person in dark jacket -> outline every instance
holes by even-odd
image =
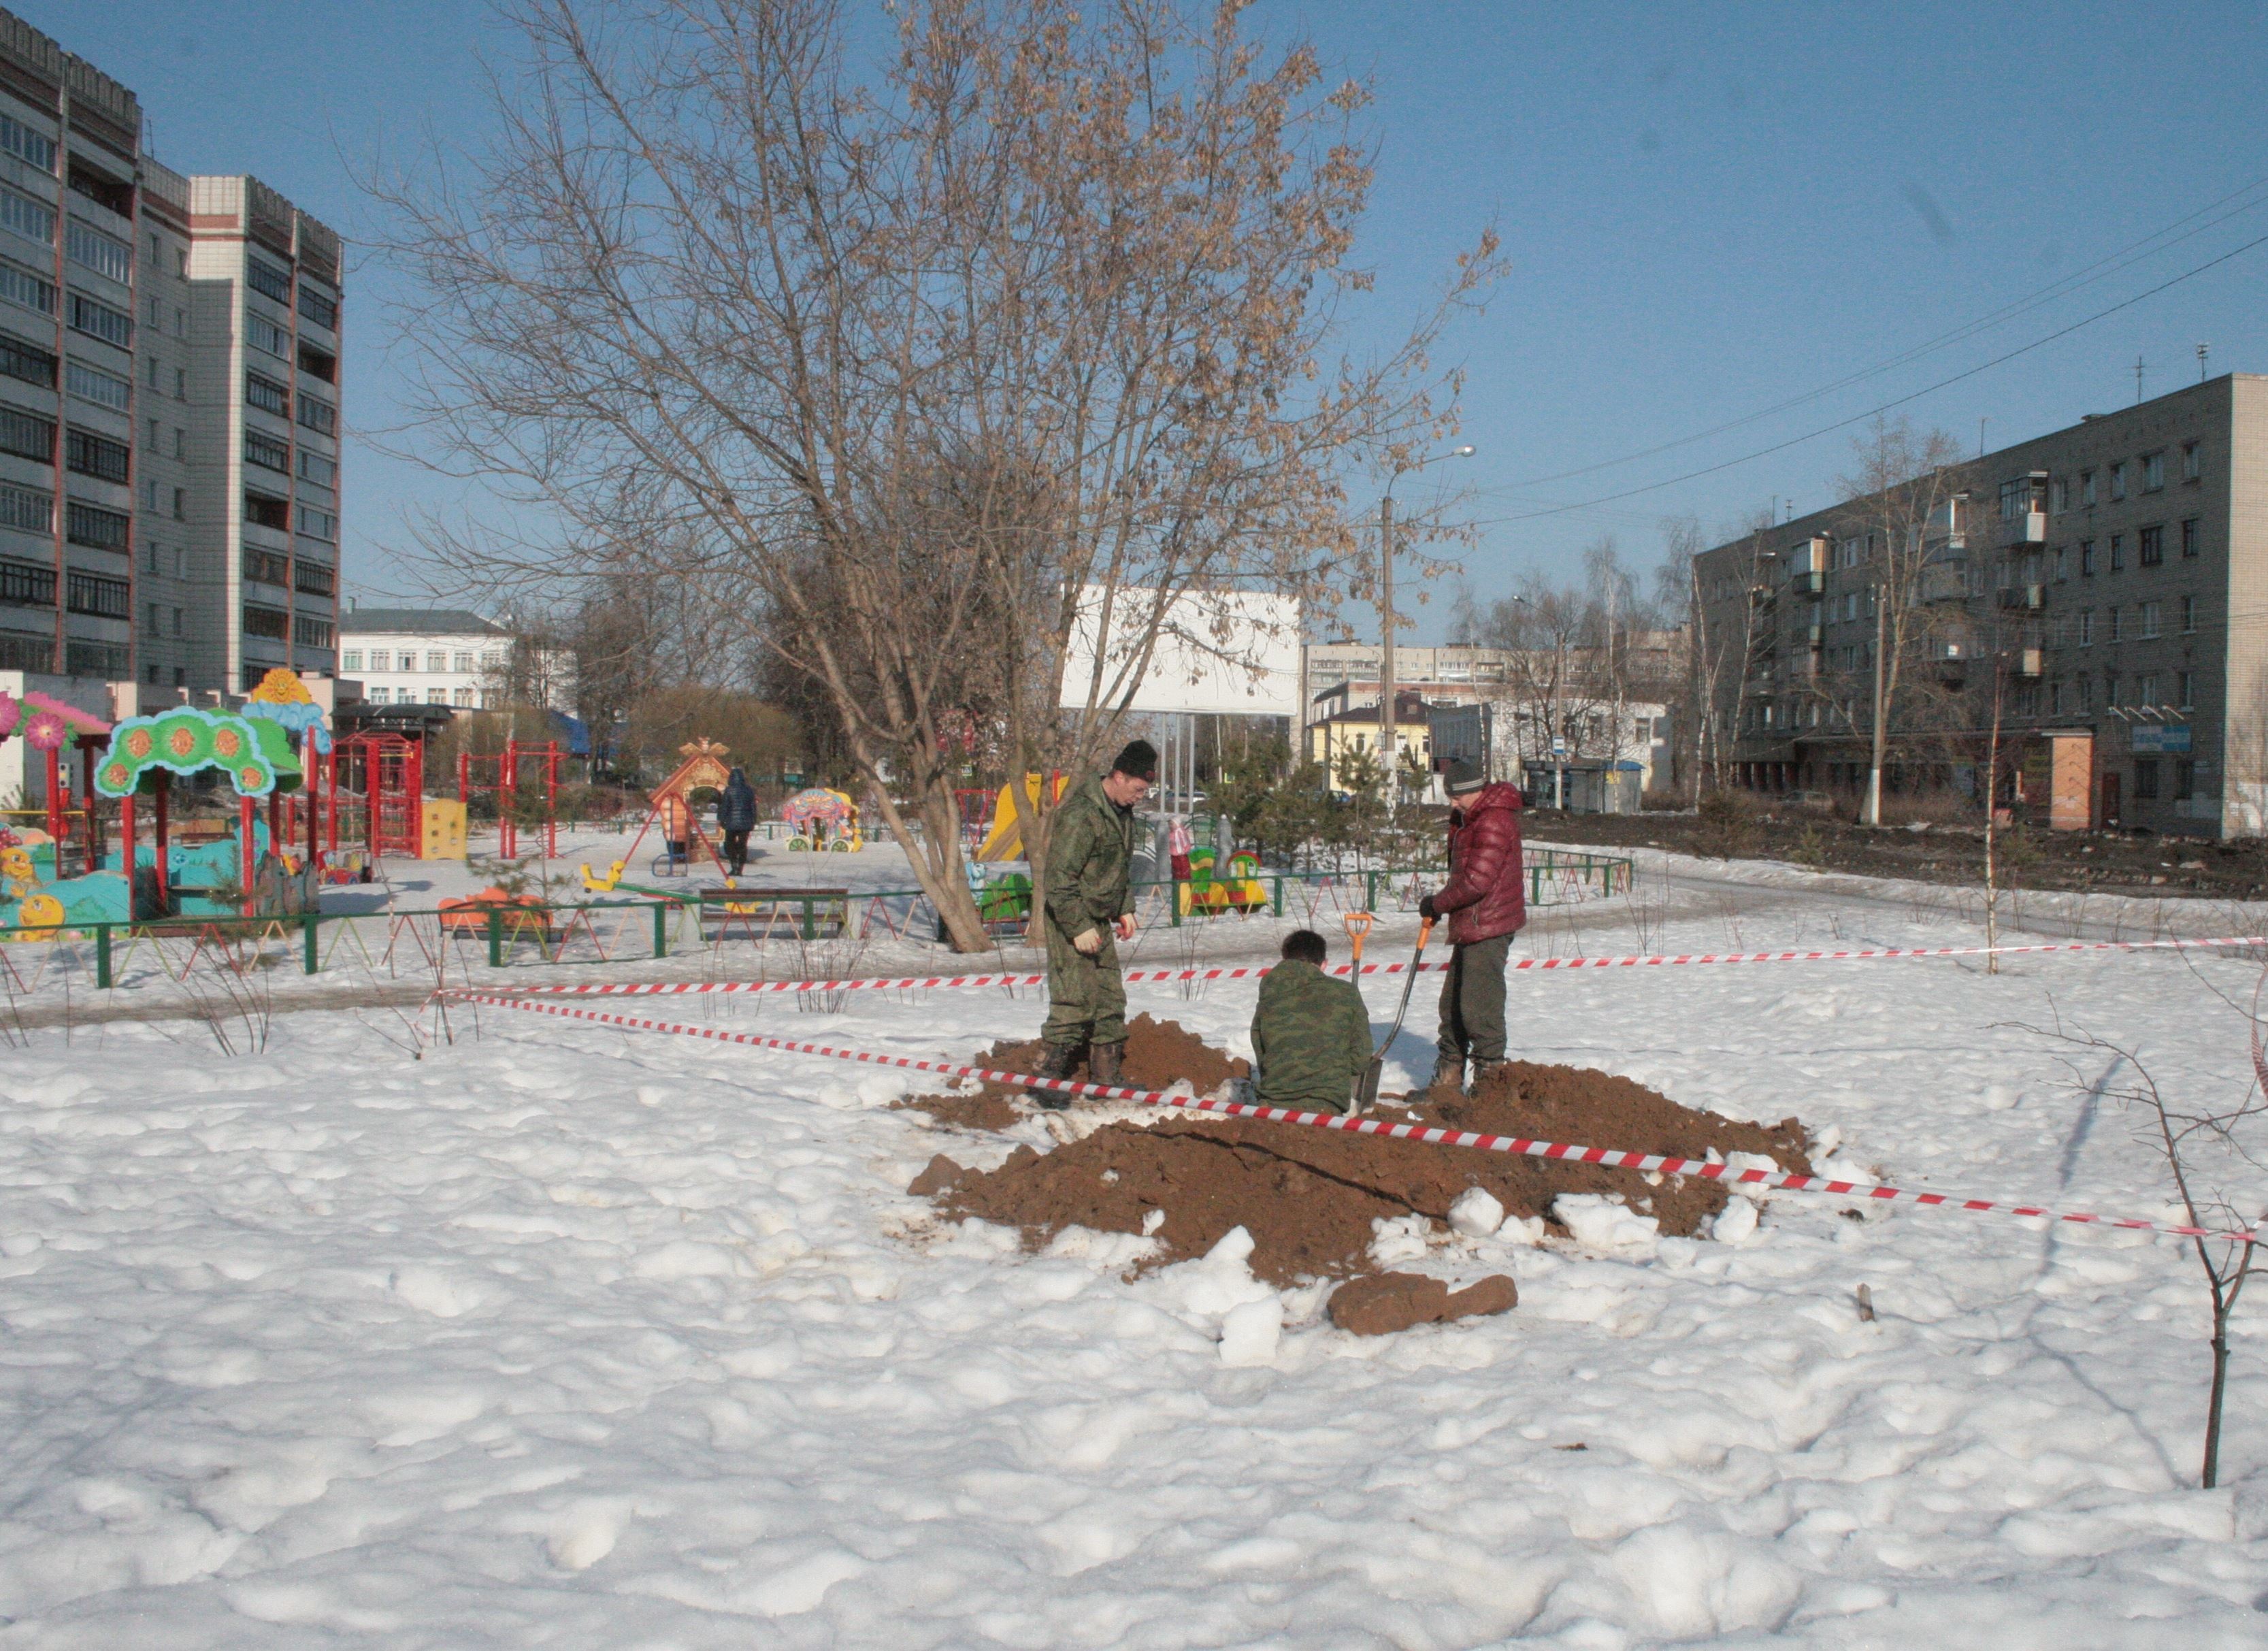
[[[1440,1028],[1432,1087],[1463,1087],[1467,1059],[1473,1063],[1475,1078],[1506,1061],[1506,970],[1511,940],[1525,922],[1524,865],[1519,813],[1524,802],[1520,789],[1507,783],[1489,784],[1479,765],[1460,760],[1450,764],[1445,785],[1452,805],[1448,845],[1449,879],[1444,888],[1420,902],[1421,915],[1447,920],[1452,952],[1440,1001]]]
[[[737,878],[742,873],[748,856],[748,837],[757,821],[757,798],[741,767],[733,767],[719,796],[717,816],[731,876]]]
[[[1061,1079],[1071,1076],[1085,1053],[1093,1082],[1116,1085],[1120,1080],[1126,1032],[1124,984],[1113,940],[1131,940],[1137,932],[1130,884],[1135,809],[1156,779],[1158,755],[1150,742],[1137,739],[1121,749],[1108,773],[1072,788],[1057,811],[1047,850],[1043,911],[1049,1008],[1042,1030],[1043,1050],[1035,1076]],[[1042,1106],[1058,1109],[1069,1103],[1061,1092],[1035,1089],[1030,1093]]]
[[[1373,1052],[1368,1010],[1352,981],[1336,979],[1322,972],[1329,953],[1321,934],[1303,928],[1287,935],[1282,946],[1283,961],[1270,971],[1260,988],[1251,1033],[1255,1058],[1254,1094],[1262,1104],[1344,1114]]]

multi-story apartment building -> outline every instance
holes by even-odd
[[[2124,826],[2207,837],[2259,833],[2268,791],[2268,377],[2237,374],[2208,380],[1934,473],[1926,490],[1927,519],[1897,548],[1877,499],[1854,499],[1712,549],[1697,559],[1701,616],[1695,644],[1715,730],[1701,754],[1733,782],[1765,789],[1860,787],[1869,763],[1876,637],[1905,634],[1896,658],[1903,684],[1886,724],[1891,785],[1977,787],[1996,702],[2006,747],[1995,792],[2058,828]],[[1889,614],[1876,608],[1884,588],[1899,592]]]
[[[0,668],[136,682],[144,692],[247,689],[271,665],[334,671],[337,598],[340,245],[333,232],[250,177],[183,178],[143,153],[136,96],[13,15],[0,10]]]

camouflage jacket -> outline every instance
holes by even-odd
[[[1049,918],[1067,938],[1074,938],[1090,927],[1107,929],[1117,918],[1133,910],[1129,878],[1134,837],[1134,811],[1111,803],[1099,778],[1092,778],[1070,792],[1057,814],[1047,849],[1045,908]]]
[[[1255,1058],[1255,1094],[1263,1103],[1345,1109],[1353,1087],[1373,1052],[1365,1002],[1352,983],[1326,976],[1317,965],[1303,961],[1285,961],[1275,966],[1262,984],[1251,1032]]]

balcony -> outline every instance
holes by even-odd
[[[2039,610],[2044,607],[2046,587],[2040,583],[2002,587],[1998,593],[1998,606],[2003,609]]]
[[[2019,678],[2037,679],[2044,674],[2044,651],[2038,647],[2027,647],[2013,651],[2008,656],[2011,674]]]
[[[1787,586],[1789,593],[1799,595],[1818,595],[1823,592],[1824,576],[1822,571],[1799,569],[1791,574]]]
[[[2043,545],[2046,542],[2048,516],[2044,509],[2033,509],[2021,512],[2003,520],[2000,524],[2000,543],[2005,548]]]
[[[1965,559],[1954,559],[1930,563],[1921,570],[1918,588],[1919,600],[1926,603],[1966,601],[1968,594],[1968,570]]]

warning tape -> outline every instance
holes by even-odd
[[[1506,970],[1568,970],[1804,962],[1809,962],[2256,947],[2268,947],[2268,936],[2143,941],[2050,943],[2009,946],[1777,951],[1698,954],[1652,954],[1603,957],[1516,958],[1507,961]],[[1035,986],[1046,983],[1045,971],[924,977],[666,983],[538,984],[484,988],[488,991],[512,995],[627,996],[725,993],[799,993],[866,990],[901,991]],[[1263,977],[1277,966],[1268,965],[1124,970],[1125,984],[1243,980]],[[1400,975],[1414,967],[1408,962],[1361,964],[1359,973],[1364,977]],[[1343,977],[1357,972],[1351,964],[1330,965],[1325,972]],[[1445,969],[1449,964],[1439,962],[1414,964],[1420,972]]]
[[[452,988],[441,994],[453,999],[548,1014],[612,1027],[682,1035],[718,1042],[1111,1100],[1120,1100],[1390,1139],[1712,1180],[1725,1183],[1842,1196],[2198,1238],[2258,1242],[2254,1231],[2228,1231],[1904,1189],[1884,1183],[1850,1181],[1639,1153],[1468,1131],[1370,1117],[1345,1117],[1207,1097],[1044,1078],[980,1067],[652,1020],[469,989]]]

